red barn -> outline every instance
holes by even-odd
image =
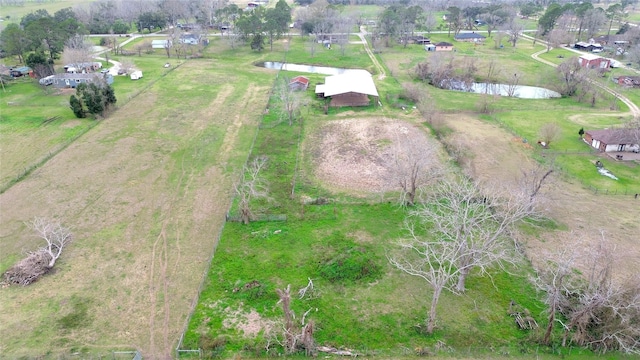
[[[609,69],[610,65],[610,59],[605,58],[592,54],[583,54],[578,58],[579,64],[583,67],[591,69]]]

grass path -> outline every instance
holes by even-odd
[[[364,30],[364,26],[361,25],[360,32],[356,34],[361,40],[365,50],[373,63],[377,69],[379,73],[378,78],[379,80],[383,80],[386,76],[384,68],[377,59],[373,53],[366,39],[366,30]]]

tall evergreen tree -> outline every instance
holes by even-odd
[[[71,95],[70,100],[70,107],[77,118],[85,118],[86,116],[86,112],[83,107],[81,100],[74,95]]]

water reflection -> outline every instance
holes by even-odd
[[[369,74],[366,70],[360,69],[348,69],[331,67],[319,66],[297,64],[277,62],[264,62],[256,64],[256,66],[272,69],[309,73],[314,73],[328,75],[336,75],[348,73],[367,72],[365,73]]]
[[[560,93],[544,88],[531,86],[503,84],[485,83],[472,83],[468,85],[460,83],[455,86],[451,86],[451,90],[465,91],[483,94],[497,95],[515,97],[525,99],[544,99],[561,97]]]

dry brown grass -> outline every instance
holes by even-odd
[[[424,129],[406,121],[394,119],[378,118],[352,118],[332,121],[315,130],[309,137],[307,141],[310,153],[313,159],[315,175],[322,183],[331,188],[336,190],[362,194],[375,193],[398,190],[399,186],[392,175],[393,167],[392,145],[407,146],[423,146],[428,149],[430,140]]]
[[[0,196],[3,209],[0,219],[0,261],[33,248],[37,241],[26,229],[23,221],[38,215],[59,219],[73,230],[75,241],[61,259],[56,272],[27,288],[12,287],[0,290],[0,336],[3,340],[0,352],[12,356],[43,354],[49,350],[66,350],[85,346],[89,349],[139,348],[147,358],[168,358],[175,346],[195,297],[231,198],[231,183],[235,168],[246,157],[247,143],[240,145],[240,129],[255,128],[262,108],[267,101],[265,84],[250,84],[245,94],[231,98],[236,84],[208,84],[220,87],[217,96],[203,106],[185,107],[179,103],[163,103],[156,94],[164,90],[155,87],[136,98],[30,176]],[[70,298],[78,295],[88,299],[89,324],[81,328],[61,331],[57,325],[58,312]],[[205,169],[190,166],[189,157],[197,155],[187,150],[205,128],[219,128],[219,152],[211,153]],[[204,71],[201,62],[183,64],[176,75],[192,74]]]
[[[619,277],[640,273],[640,222],[638,221],[640,202],[631,196],[612,196],[596,195],[585,189],[578,183],[555,177],[553,185],[548,188],[545,195],[548,199],[547,216],[566,226],[567,230],[546,231],[540,236],[527,239],[528,252],[535,262],[546,252],[552,252],[571,236],[571,231],[584,235],[589,240],[598,242],[600,231],[604,231],[605,235],[616,247],[616,271]],[[457,114],[447,118],[447,126],[454,130],[453,138],[463,139],[473,153],[471,166],[475,177],[482,181],[499,180],[509,182],[515,181],[522,171],[535,165],[530,158],[530,146],[517,140],[506,131],[494,125],[485,123],[471,116]]]

